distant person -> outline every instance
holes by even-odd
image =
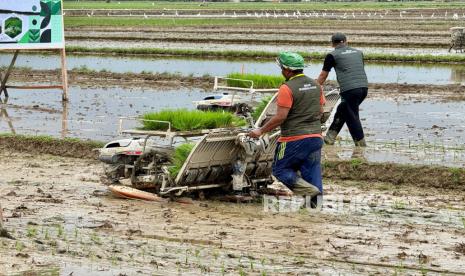
[[[323,68],[317,80],[320,85],[324,84],[332,68],[335,68],[337,79],[340,89],[341,102],[337,108],[333,121],[323,141],[329,145],[334,145],[337,136],[344,124],[347,124],[349,131],[356,146],[366,147],[366,145],[363,128],[359,116],[359,105],[363,102],[367,95],[368,91],[368,82],[364,67],[363,53],[361,51],[348,46],[346,36],[341,33],[335,33],[331,38],[332,45],[335,49],[325,57]]]
[[[316,207],[316,195],[323,193],[321,169],[321,149],[323,144],[320,119],[325,99],[320,86],[316,81],[303,74],[304,64],[304,58],[296,53],[284,52],[279,54],[277,61],[286,82],[280,86],[277,98],[277,112],[263,127],[250,131],[248,136],[256,138],[278,127],[281,129],[281,136],[278,141],[273,164],[273,175],[280,181],[293,191],[295,195],[307,196],[312,198],[313,207]]]

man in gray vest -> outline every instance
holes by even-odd
[[[277,62],[281,69],[281,73],[287,81],[280,86],[277,96],[277,112],[263,127],[251,131],[248,136],[256,138],[278,127],[281,127],[281,136],[278,141],[273,166],[273,175],[280,181],[293,191],[294,195],[301,195],[311,197],[313,207],[315,207],[316,195],[322,194],[321,155],[321,149],[323,144],[320,119],[322,106],[326,102],[320,86],[312,79],[303,74],[304,60],[298,53],[284,52],[279,55]]]
[[[335,68],[337,79],[340,89],[341,102],[337,108],[333,121],[324,139],[325,143],[330,145],[334,144],[337,136],[345,123],[347,126],[356,146],[366,146],[363,130],[359,116],[359,106],[367,96],[368,88],[368,83],[366,74],[364,68],[363,53],[359,50],[352,48],[347,45],[347,39],[345,35],[341,33],[336,33],[331,37],[332,46],[336,49],[326,56],[322,70],[317,81],[321,86],[325,82],[331,69]]]

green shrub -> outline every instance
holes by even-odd
[[[232,73],[227,75],[228,78],[231,78],[243,80],[249,80],[253,81],[254,87],[256,89],[269,89],[278,88],[286,80],[282,76],[274,75],[249,74],[248,74]],[[247,82],[235,80],[227,80],[227,85],[230,86],[235,87],[250,88],[250,82]]]
[[[225,128],[242,126],[246,125],[246,121],[235,116],[231,113],[220,111],[202,111],[182,109],[174,110],[166,109],[158,112],[143,114],[143,120],[154,120],[171,122],[172,130],[181,131],[188,131],[204,129]],[[142,121],[143,125],[142,129],[149,130],[167,130],[169,124],[149,121]]]

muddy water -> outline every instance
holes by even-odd
[[[104,141],[108,141],[118,137],[118,117],[134,117],[150,111],[155,111],[164,108],[194,108],[192,101],[200,99],[211,93],[203,90],[183,88],[176,90],[148,90],[119,88],[103,89],[90,89],[71,87],[69,103],[62,107],[60,91],[23,91],[11,90],[8,104],[1,106],[2,117],[0,121],[0,132],[12,132],[24,134],[46,134],[61,137],[74,137]],[[444,103],[431,100],[421,102],[405,101],[396,102],[392,100],[369,98],[361,105],[361,116],[367,138],[371,145],[364,155],[369,161],[393,161],[403,163],[436,164],[459,166],[465,165],[465,136],[463,132],[464,118],[463,102]],[[341,133],[343,147],[351,144],[348,130],[344,127]],[[124,128],[133,128],[139,125],[134,121],[125,121]],[[341,158],[350,153],[342,153]]]
[[[2,117],[1,131],[14,131],[18,133],[35,134],[48,134],[56,136],[64,136],[94,139],[104,141],[117,137],[119,117],[135,117],[147,112],[154,111],[165,108],[193,108],[192,101],[200,99],[206,95],[199,90],[184,89],[173,91],[155,91],[135,90],[119,88],[103,89],[87,89],[76,87],[70,87],[69,97],[69,103],[63,107],[61,100],[61,91],[25,91],[11,90],[8,104],[3,106],[2,114],[7,114],[7,117]],[[123,126],[136,127],[134,122],[130,121]]]
[[[243,61],[188,59],[173,59],[164,58],[160,59],[150,58],[101,56],[77,56],[69,55],[68,64],[69,69],[86,67],[93,70],[105,70],[118,73],[133,72],[133,73],[150,72],[158,73],[167,72],[185,75],[201,76],[205,74],[223,76],[235,72],[240,72],[264,74],[278,74],[275,62],[260,62],[251,60]],[[382,64],[367,64],[366,69],[370,82],[375,83],[439,84],[465,83],[465,65],[448,65],[426,64],[420,65]],[[55,69],[61,66],[58,57],[35,55],[19,55],[16,66],[42,70]],[[322,67],[322,62],[312,63],[305,70],[306,74],[317,77]],[[0,66],[8,65],[10,55],[2,54],[0,58]],[[336,75],[332,72],[329,79],[334,80]]]

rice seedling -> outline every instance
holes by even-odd
[[[195,110],[191,111],[186,109],[182,109],[174,110],[166,109],[158,112],[143,114],[143,120],[147,120],[166,121],[171,123],[172,130],[181,131],[190,131],[204,129],[225,128],[242,126],[246,125],[246,121],[237,117],[230,113],[219,111],[208,111],[204,112]],[[149,121],[142,121],[143,125],[142,129],[149,130],[168,130],[168,124],[164,123]]]
[[[37,232],[38,232],[36,228],[31,226],[28,226],[27,231],[27,237],[31,238],[35,238],[37,236]]]
[[[175,178],[176,177],[193,148],[194,148],[195,144],[190,143],[186,143],[179,146],[175,149],[172,159],[173,166],[169,168],[169,170],[171,177]],[[186,254],[186,258],[187,260],[187,256]],[[187,255],[187,250],[186,253]]]
[[[278,52],[256,51],[230,50],[219,51],[188,49],[173,49],[151,48],[111,48],[107,47],[101,48],[94,48],[78,46],[66,46],[67,53],[118,54],[122,55],[167,56],[199,57],[217,57],[242,59],[259,58],[263,59],[268,58],[275,58]],[[397,54],[375,53],[367,53],[363,56],[366,62],[390,62],[413,63],[422,63],[426,62],[435,63],[458,63],[465,62],[465,56],[461,55],[435,55],[421,54],[409,55]],[[318,60],[324,59],[326,53],[322,52],[299,52],[305,59]]]
[[[406,209],[407,205],[404,201],[400,200],[395,200],[393,203],[392,207],[395,209],[400,210]]]
[[[15,243],[15,249],[20,252],[25,248],[25,246],[22,242],[17,240]]]
[[[94,231],[91,235],[90,240],[96,244],[99,245],[103,244],[101,242],[101,240],[97,233]]]
[[[61,237],[59,238],[63,237],[64,233],[64,227],[62,225],[58,225],[57,228],[57,237]]]
[[[254,121],[258,120],[258,119],[272,98],[272,96],[268,96],[263,98],[262,99],[259,104],[255,107],[254,108],[252,115]]]
[[[282,76],[278,75],[271,75],[251,74],[231,73],[226,76],[229,78],[238,79],[240,80],[227,80],[228,87],[229,86],[246,88],[250,87],[250,83],[246,82],[238,81],[241,80],[248,80],[253,81],[253,87],[257,89],[270,89],[277,88],[286,80]]]

